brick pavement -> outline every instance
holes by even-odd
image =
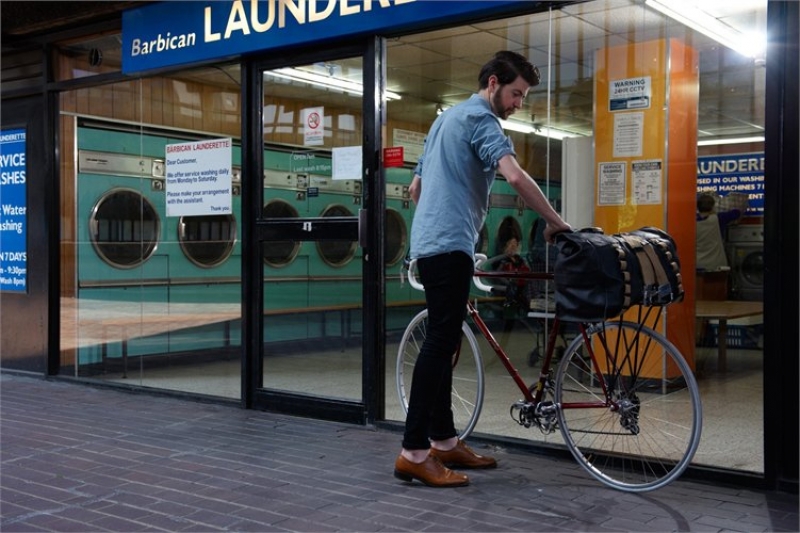
[[[586,476],[573,461],[524,451],[473,444],[477,449],[495,454],[501,464],[496,470],[470,472],[472,485],[457,489],[434,489],[398,481],[391,474],[401,435],[391,430],[341,424],[245,410],[235,406],[110,389],[4,373],[0,377],[0,531],[112,531],[116,532],[311,531],[459,531],[554,531],[798,531],[798,496],[681,479],[657,491],[637,496],[608,489]]]

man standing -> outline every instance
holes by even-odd
[[[505,119],[521,108],[529,90],[540,82],[539,70],[518,53],[501,50],[479,72],[479,91],[467,100],[445,111],[434,122],[429,132],[410,187],[411,196],[417,205],[411,232],[411,257],[416,259],[428,309],[428,333],[414,369],[402,449],[395,463],[394,476],[406,481],[416,479],[429,486],[450,487],[468,485],[468,477],[449,468],[494,468],[495,459],[477,454],[458,438],[451,408],[452,371],[451,360],[459,343],[474,270],[474,250],[488,207],[489,195],[496,173],[500,172],[528,206],[537,212],[546,222],[545,237],[550,242],[556,233],[572,229],[559,216],[530,175],[520,167],[511,141],[504,133],[499,119]]]
[[[725,252],[723,238],[729,225],[734,223],[740,219],[743,213],[738,209],[733,209],[716,213],[714,211],[716,200],[711,193],[701,193],[697,199],[696,232],[696,266],[698,270],[711,272],[725,270],[730,270]]]

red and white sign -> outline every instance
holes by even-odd
[[[403,160],[404,148],[401,146],[390,147],[384,148],[383,153],[383,164],[384,168],[395,167],[402,167],[404,159]]]

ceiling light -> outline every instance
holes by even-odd
[[[504,130],[516,131],[521,133],[528,134],[535,133],[535,129],[532,125],[514,121],[500,119],[500,123]]]
[[[506,120],[500,119],[503,129],[528,134],[535,134],[540,136],[547,137],[557,140],[562,140],[569,137],[576,137],[581,135],[569,131],[553,128],[546,126],[534,126],[534,125],[512,120]]]
[[[265,71],[263,75],[275,78],[306,83],[317,87],[340,90],[352,95],[363,96],[363,86],[361,83],[330,76],[322,75],[294,68],[280,68],[273,70]],[[400,100],[401,96],[399,94],[389,91],[384,91],[384,95],[387,100]]]
[[[759,142],[765,142],[765,136],[751,136],[749,137],[727,138],[711,139],[699,140],[697,143],[698,146],[711,146],[718,145],[735,144]]]
[[[558,140],[562,140],[566,138],[581,136],[575,133],[564,130],[544,126],[540,129],[537,129],[534,133],[538,135],[547,137]]]
[[[720,21],[720,20],[697,8],[694,3],[677,0],[670,0],[669,7],[660,0],[646,0],[646,5],[679,22],[713,39],[723,45],[747,57],[756,57],[763,49],[763,44],[756,41]]]

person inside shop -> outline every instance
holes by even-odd
[[[540,82],[539,70],[523,56],[511,51],[499,51],[481,68],[478,78],[478,92],[465,101],[450,108],[436,118],[429,131],[410,186],[411,199],[417,204],[411,231],[410,258],[416,259],[428,310],[428,333],[414,368],[402,446],[394,466],[394,476],[408,482],[416,480],[433,487],[457,487],[469,484],[469,476],[455,470],[463,468],[493,468],[498,464],[494,458],[478,454],[457,437],[451,406],[452,372],[451,360],[459,342],[474,270],[473,254],[488,207],[489,193],[497,172],[501,173],[526,204],[546,221],[545,237],[551,241],[556,233],[572,229],[552,207],[538,185],[518,163],[512,141],[504,133],[499,119],[505,119],[522,107],[529,90]]]
[[[699,272],[713,272],[729,270],[729,266],[724,246],[724,237],[727,231],[727,227],[741,218],[744,213],[739,209],[732,209],[715,213],[716,200],[715,196],[709,193],[701,193],[697,199],[696,230],[696,267]]]
[[[504,316],[505,320],[504,331],[509,329],[517,315],[519,310],[527,310],[529,303],[530,294],[526,289],[529,282],[524,279],[508,279],[504,284]],[[492,267],[495,270],[509,272],[530,272],[530,269],[520,254],[520,239],[516,236],[511,236],[504,243],[502,256],[493,262]]]

